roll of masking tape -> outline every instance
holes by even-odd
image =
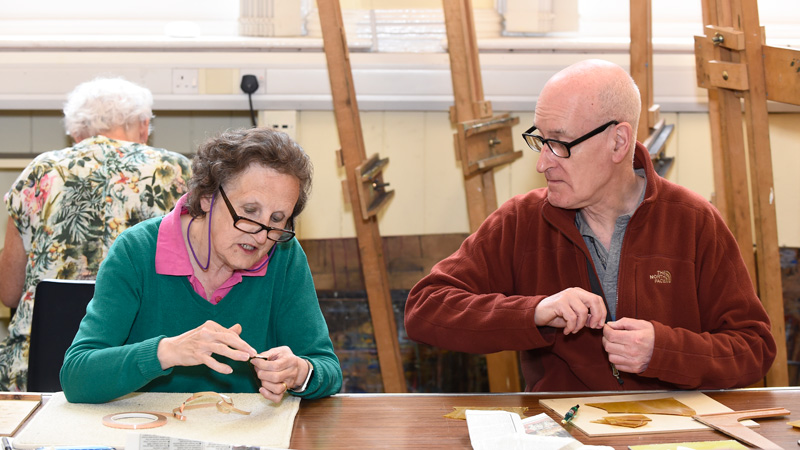
[[[165,425],[167,421],[166,416],[159,413],[141,412],[124,412],[120,413],[110,414],[102,418],[103,425],[113,428],[124,429],[145,429],[156,428]],[[120,421],[129,419],[141,419],[150,420],[147,422],[137,422],[135,423],[125,422]]]

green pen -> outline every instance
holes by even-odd
[[[575,405],[574,407],[570,408],[570,410],[565,414],[564,419],[560,422],[563,424],[569,423],[575,416],[577,413],[579,406],[580,405]]]

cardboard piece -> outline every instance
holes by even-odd
[[[0,396],[0,436],[12,436],[27,418],[41,403],[41,394],[22,394],[2,393]]]
[[[62,391],[53,395],[14,438],[14,448],[24,450],[52,446],[109,446],[119,450],[125,447],[127,433],[141,433],[225,444],[282,448],[288,448],[296,414],[299,408],[300,398],[286,395],[280,404],[275,404],[256,393],[243,393],[227,394],[237,408],[251,413],[247,415],[222,413],[215,408],[200,408],[185,412],[186,420],[182,421],[172,417],[171,411],[192,395],[192,393],[133,393],[107,403],[99,404],[68,403]],[[118,414],[125,412],[156,412],[168,416],[166,425],[156,428],[136,430],[111,428],[104,425],[102,419],[108,414]]]
[[[640,428],[629,428],[596,423],[592,422],[610,414],[603,409],[587,406],[586,403],[592,403],[622,401],[645,400],[672,397],[692,408],[699,414],[709,414],[729,412],[734,411],[700,392],[688,391],[676,391],[674,392],[663,392],[606,396],[540,399],[540,403],[557,414],[561,417],[573,406],[580,405],[579,411],[570,423],[589,436],[603,436],[674,432],[709,429],[706,425],[695,421],[692,417],[654,414],[645,414],[653,420]],[[754,421],[742,422],[748,426],[758,426]]]

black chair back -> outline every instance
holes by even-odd
[[[59,377],[65,353],[72,342],[86,311],[86,307],[93,296],[95,282],[90,280],[60,280],[49,279],[40,281],[36,288],[31,328],[28,371],[28,383],[27,390],[33,392],[57,392],[62,390]]]

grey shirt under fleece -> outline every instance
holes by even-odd
[[[609,249],[605,248],[583,217],[580,210],[576,215],[575,222],[590,252],[599,279],[604,292],[608,309],[607,321],[616,321],[617,293],[617,286],[621,248],[627,226],[635,210],[631,213],[619,216],[616,221],[614,231],[612,235]],[[638,177],[646,178],[644,169],[638,169],[634,171]],[[636,209],[642,203],[645,193],[644,189],[637,203]]]

